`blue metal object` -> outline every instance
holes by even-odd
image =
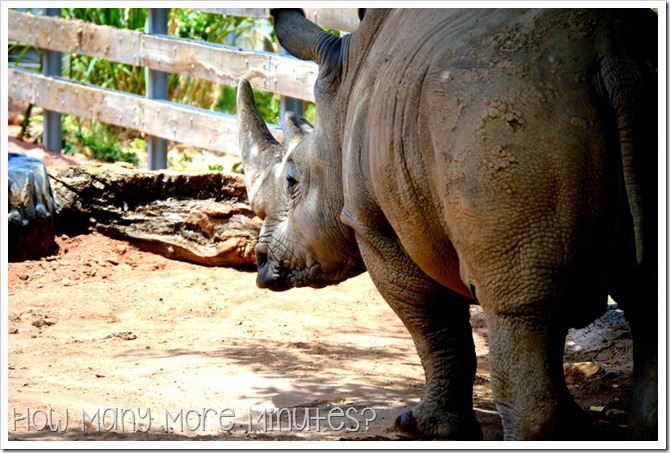
[[[148,170],[167,169],[167,140],[161,137],[148,136],[147,144],[148,160]],[[147,97],[151,99],[167,99],[168,95],[168,73],[149,69],[147,81]],[[152,34],[161,34],[166,35],[168,26],[168,9],[164,8],[149,8],[148,13],[148,25],[147,33]]]
[[[62,116],[60,112],[52,111],[44,109],[44,116],[43,143],[46,149],[52,151],[60,153],[62,150]],[[62,53],[50,50],[44,50],[43,59],[43,74],[49,76],[55,76],[60,77],[62,74]],[[47,16],[60,16],[60,8],[45,8],[43,13]]]

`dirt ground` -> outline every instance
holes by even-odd
[[[8,440],[398,440],[392,430],[394,418],[418,402],[424,385],[423,372],[409,334],[378,293],[366,274],[327,289],[297,289],[278,294],[256,288],[254,271],[200,266],[140,251],[129,244],[94,233],[72,237],[58,236],[56,254],[42,260],[7,264],[8,343]],[[622,314],[613,303],[604,317],[585,329],[571,332],[566,348],[565,367],[568,384],[579,405],[592,416],[597,440],[624,439],[631,368],[631,339]],[[489,386],[487,331],[479,306],[471,309],[478,364],[474,395],[476,412],[484,430],[485,440],[502,440],[502,429]]]
[[[394,418],[419,400],[425,380],[409,334],[380,296],[366,274],[330,288],[272,293],[255,288],[255,272],[225,268],[212,268],[172,260],[138,250],[125,243],[94,233],[71,238],[58,237],[59,253],[44,260],[9,264],[8,280],[9,310],[9,434],[11,440],[181,440],[195,438],[206,440],[281,439],[289,440],[396,439],[392,429]],[[568,380],[579,404],[593,415],[600,439],[622,439],[630,373],[628,329],[614,318],[606,335],[595,342],[603,346],[595,352],[592,337],[597,326],[574,333],[567,345]],[[491,399],[487,360],[487,336],[480,307],[471,308],[479,364],[475,390],[475,405],[487,440],[502,439],[501,426]],[[296,408],[297,420],[282,422],[281,432],[270,409]],[[68,428],[61,433],[42,428],[47,414],[64,425],[67,409]],[[316,408],[322,415],[331,413],[331,428],[326,420],[315,426]],[[301,430],[306,411],[313,423]],[[607,316],[616,318],[614,309]]]

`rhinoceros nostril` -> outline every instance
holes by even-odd
[[[256,259],[258,270],[262,269],[266,266],[267,262],[267,254],[265,253],[257,253],[256,255]]]
[[[259,272],[267,263],[267,261],[268,255],[265,249],[266,248],[257,247],[256,250],[256,259],[257,265]]]

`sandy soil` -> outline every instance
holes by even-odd
[[[8,386],[7,419],[10,440],[397,440],[392,428],[395,417],[419,401],[424,383],[423,372],[408,332],[379,295],[366,273],[334,287],[273,293],[256,288],[254,272],[228,268],[214,268],[170,260],[95,233],[57,238],[58,252],[44,260],[8,264],[7,284],[8,292]],[[629,331],[614,304],[603,319],[587,328],[572,332],[566,348],[566,374],[569,385],[578,402],[593,418],[597,439],[616,440],[624,438],[631,367]],[[480,308],[473,305],[471,312],[478,359],[474,404],[487,440],[502,440],[502,427],[490,395],[487,334]],[[276,411],[283,412],[278,425]]]
[[[8,276],[9,370],[8,423],[10,440],[189,440],[299,439],[320,440],[357,439],[394,440],[392,427],[394,418],[419,400],[425,380],[409,334],[377,292],[366,274],[336,286],[319,290],[299,289],[277,294],[256,289],[254,272],[225,268],[211,268],[171,260],[134,249],[131,245],[95,233],[71,238],[58,237],[59,254],[43,260],[9,264]],[[573,334],[567,346],[566,367],[571,388],[581,406],[592,414],[599,439],[622,439],[630,370],[628,328],[617,321],[604,323],[605,337],[597,325]],[[487,440],[501,440],[501,426],[491,398],[487,362],[487,336],[480,307],[471,308],[479,363],[474,400]],[[284,416],[280,430],[271,411],[283,408],[292,413],[291,426]],[[54,428],[68,420],[68,428],[58,433],[44,426],[48,413]],[[321,416],[331,414],[331,427],[323,420],[316,426],[316,409]],[[306,412],[311,423],[302,429]]]

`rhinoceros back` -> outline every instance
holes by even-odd
[[[427,274],[446,285],[463,289],[469,266],[461,260],[466,254],[479,264],[496,257],[528,253],[538,269],[549,266],[543,257],[535,257],[534,247],[566,259],[552,267],[601,267],[593,261],[607,255],[607,248],[620,212],[622,186],[620,136],[609,95],[604,97],[598,88],[602,52],[597,38],[612,31],[616,13],[598,10],[402,10],[389,12],[375,37],[350,95],[347,133],[350,137],[365,136],[362,140],[345,139],[345,154],[360,155],[361,174],[349,180],[366,180],[367,192],[379,209],[409,254]],[[354,213],[356,201],[348,197],[347,207]],[[631,205],[642,203],[633,197]]]

